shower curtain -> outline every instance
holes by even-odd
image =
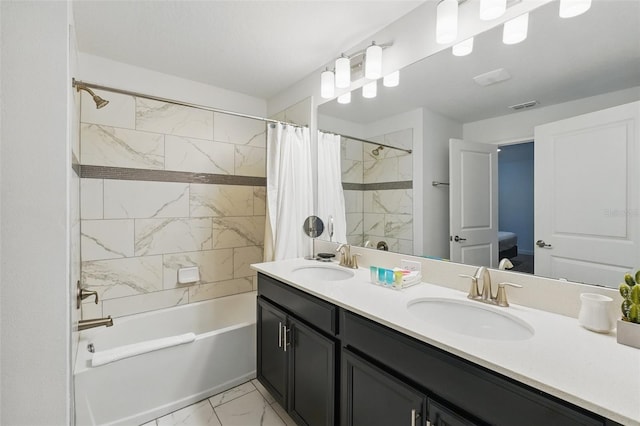
[[[326,240],[330,239],[335,242],[347,242],[346,233],[346,217],[344,193],[342,185],[341,162],[341,144],[339,135],[331,134],[318,131],[318,203],[317,214],[323,221],[325,225],[325,232],[320,238]],[[329,233],[330,225],[330,217],[333,218],[333,235],[331,238]]]
[[[309,237],[303,232],[303,224],[306,218],[313,214],[313,195],[310,138],[309,129],[279,123],[267,125],[267,201],[265,235],[264,260],[268,261],[302,257],[309,253],[310,247]]]

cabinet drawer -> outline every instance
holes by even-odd
[[[537,426],[542,425],[603,425],[604,420],[581,409],[535,389],[498,374],[381,325],[347,311],[342,311],[341,328],[342,345],[356,349],[361,353],[418,384],[438,397],[490,424],[501,425]]]
[[[337,335],[337,307],[329,303],[292,287],[261,273],[258,273],[258,294],[263,297],[277,304],[286,311],[311,324],[315,327],[323,331],[332,335]]]

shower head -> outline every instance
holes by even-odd
[[[92,90],[85,86],[80,84],[76,84],[76,89],[79,93],[80,90],[84,90],[88,92],[92,97],[94,101],[96,104],[96,108],[98,109],[102,108],[107,105],[109,101],[102,98],[94,93]]]
[[[378,147],[372,150],[371,152],[374,156],[378,156],[381,150],[385,149],[384,148],[383,146],[378,146]]]
[[[102,108],[108,104],[109,102],[109,101],[104,99],[97,95],[95,95],[94,94],[93,99],[96,104],[96,108],[98,109]]]

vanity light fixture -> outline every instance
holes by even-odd
[[[335,93],[335,76],[333,72],[326,68],[326,70],[321,73],[321,97],[327,99],[332,98]]]
[[[365,78],[372,80],[376,80],[382,76],[382,46],[376,45],[375,41],[365,50]]]
[[[457,44],[452,47],[452,52],[454,56],[465,56],[470,54],[473,50],[473,46],[474,38],[472,37]]]
[[[590,8],[591,4],[591,0],[560,0],[559,16],[562,18],[569,18],[577,16],[585,12]]]
[[[349,88],[351,81],[351,66],[350,59],[343,54],[335,62],[335,88]]]
[[[503,34],[503,43],[508,45],[515,44],[519,43],[526,39],[528,30],[528,24],[529,12],[523,14],[504,23]]]
[[[396,71],[391,73],[387,75],[383,78],[383,85],[386,87],[397,87],[399,84],[399,70]]]
[[[455,40],[457,36],[458,18],[458,0],[441,0],[436,9],[437,16],[436,17],[436,42],[439,44],[446,44]]]
[[[351,101],[351,93],[350,91],[338,96],[337,101],[338,103],[343,104],[349,104]]]
[[[365,98],[375,98],[377,94],[377,81],[372,81],[362,86],[362,96]]]
[[[479,15],[480,19],[486,21],[495,19],[501,16],[505,13],[507,4],[507,0],[480,0],[480,10]]]

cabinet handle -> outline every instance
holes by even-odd
[[[284,352],[288,351],[287,350],[287,346],[291,345],[290,344],[287,337],[290,332],[291,329],[289,328],[288,330],[285,326],[284,329],[283,338],[284,344],[283,342],[284,348]]]
[[[411,412],[411,426],[416,426],[416,420],[418,416],[419,418],[419,414],[418,414],[416,409],[412,409]]]
[[[278,339],[278,347],[281,348],[282,348],[282,323],[280,322],[279,321]]]

